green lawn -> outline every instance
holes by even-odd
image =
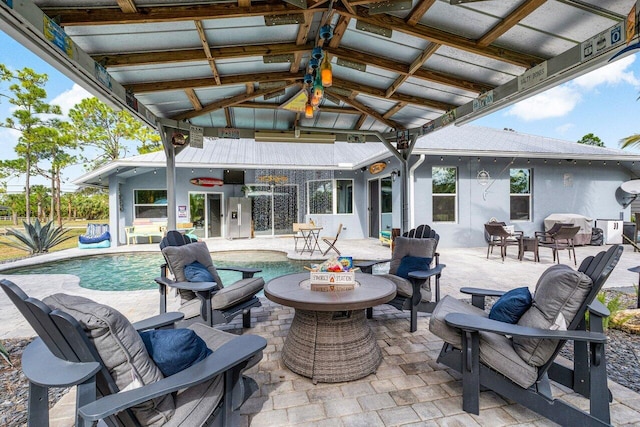
[[[12,228],[22,232],[24,229],[22,224],[15,226],[9,221],[0,221],[0,231],[2,235],[0,235],[0,262],[24,258],[29,256],[28,252],[17,249],[5,245],[2,243],[9,241],[4,232],[7,228]],[[67,228],[70,230],[65,236],[72,236],[71,238],[52,248],[49,252],[53,252],[76,247],[78,243],[78,236],[84,234],[86,227],[89,222],[94,223],[104,223],[108,222],[107,220],[95,221],[78,221],[63,222],[63,228]]]

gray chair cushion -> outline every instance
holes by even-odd
[[[195,242],[180,246],[167,246],[161,250],[168,264],[170,269],[174,275],[176,281],[183,282],[188,281],[184,273],[184,267],[196,261],[205,266],[220,288],[224,286],[212,261],[210,253],[205,242]],[[187,290],[178,290],[183,303],[196,297],[194,292]]]
[[[437,248],[438,241],[433,238],[420,239],[416,238],[411,238],[399,236],[394,241],[394,246],[392,258],[390,264],[389,273],[395,275],[403,257],[409,255],[409,256],[433,258]]]
[[[253,278],[242,279],[220,290],[211,298],[212,308],[220,310],[228,308],[234,305],[247,300],[251,298],[263,288],[265,283],[263,277],[255,277]]]
[[[523,388],[528,388],[536,381],[538,373],[537,368],[524,362],[515,351],[511,340],[503,335],[485,332],[479,332],[479,356],[482,363],[507,377]],[[431,332],[456,348],[461,349],[462,343],[460,330],[446,324],[444,319],[448,313],[459,313],[476,315],[488,318],[488,313],[469,304],[448,295],[439,301],[434,310],[430,319],[429,328]]]
[[[385,274],[381,276],[393,282],[396,286],[396,290],[399,295],[406,297],[411,297],[413,293],[413,287],[411,283],[407,280],[401,277],[390,274]],[[425,282],[421,288],[421,301],[430,302],[432,295],[429,282]]]
[[[518,325],[536,328],[549,329],[555,324],[565,322],[567,326],[572,322],[578,310],[591,290],[592,284],[591,278],[582,272],[577,271],[566,265],[555,265],[546,270],[541,276],[537,283],[532,305],[518,321]],[[514,337],[514,346],[517,353],[529,364],[535,366],[542,366],[549,360],[558,345],[558,341],[545,339],[530,339],[523,337]]]
[[[83,297],[64,294],[53,294],[42,301],[53,309],[58,309],[67,313],[76,319],[84,329],[96,348],[103,362],[120,390],[124,389],[132,383],[134,375],[144,385],[152,383],[163,378],[162,374],[148,354],[143,342],[138,333],[128,320],[119,312],[111,307],[100,304]],[[175,407],[172,395],[167,395],[143,403],[131,408],[141,424],[153,426],[165,424],[173,414]]]

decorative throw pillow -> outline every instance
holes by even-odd
[[[403,257],[395,275],[402,277],[409,280],[408,272],[416,271],[420,271],[429,270],[432,258],[428,257],[424,257],[410,256],[408,255]]]
[[[532,303],[532,298],[529,289],[526,287],[521,287],[509,291],[502,295],[494,304],[491,309],[489,316],[490,319],[513,324],[517,323],[521,316],[528,310]]]
[[[165,330],[155,330],[140,332],[140,335],[149,354],[165,377],[170,376],[204,359],[212,353],[203,340],[192,329],[167,329]]]
[[[196,261],[190,264],[189,264],[184,267],[184,274],[189,282],[215,282],[215,279],[204,265]]]

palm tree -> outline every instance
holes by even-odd
[[[638,133],[624,138],[620,140],[620,146],[622,149],[630,147],[634,147],[640,145],[640,133]],[[637,100],[640,100],[640,97],[638,97]]]

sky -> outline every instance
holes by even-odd
[[[640,54],[636,53],[535,96],[472,122],[470,124],[500,129],[512,129],[519,132],[577,142],[585,135],[591,133],[600,138],[608,148],[619,148],[619,141],[623,138],[640,132]],[[49,102],[60,106],[64,113],[90,94],[0,30],[0,62],[13,70],[29,67],[40,73],[45,73],[50,77],[46,88]],[[14,147],[18,136],[17,132],[0,128],[0,159],[16,158]],[[72,191],[75,187],[69,182],[86,172],[80,164],[64,170],[63,191]],[[12,179],[7,182],[8,192],[21,192],[24,186],[24,178]],[[0,98],[0,121],[11,115],[11,106],[6,99]],[[49,185],[44,181],[35,180],[36,184]]]

